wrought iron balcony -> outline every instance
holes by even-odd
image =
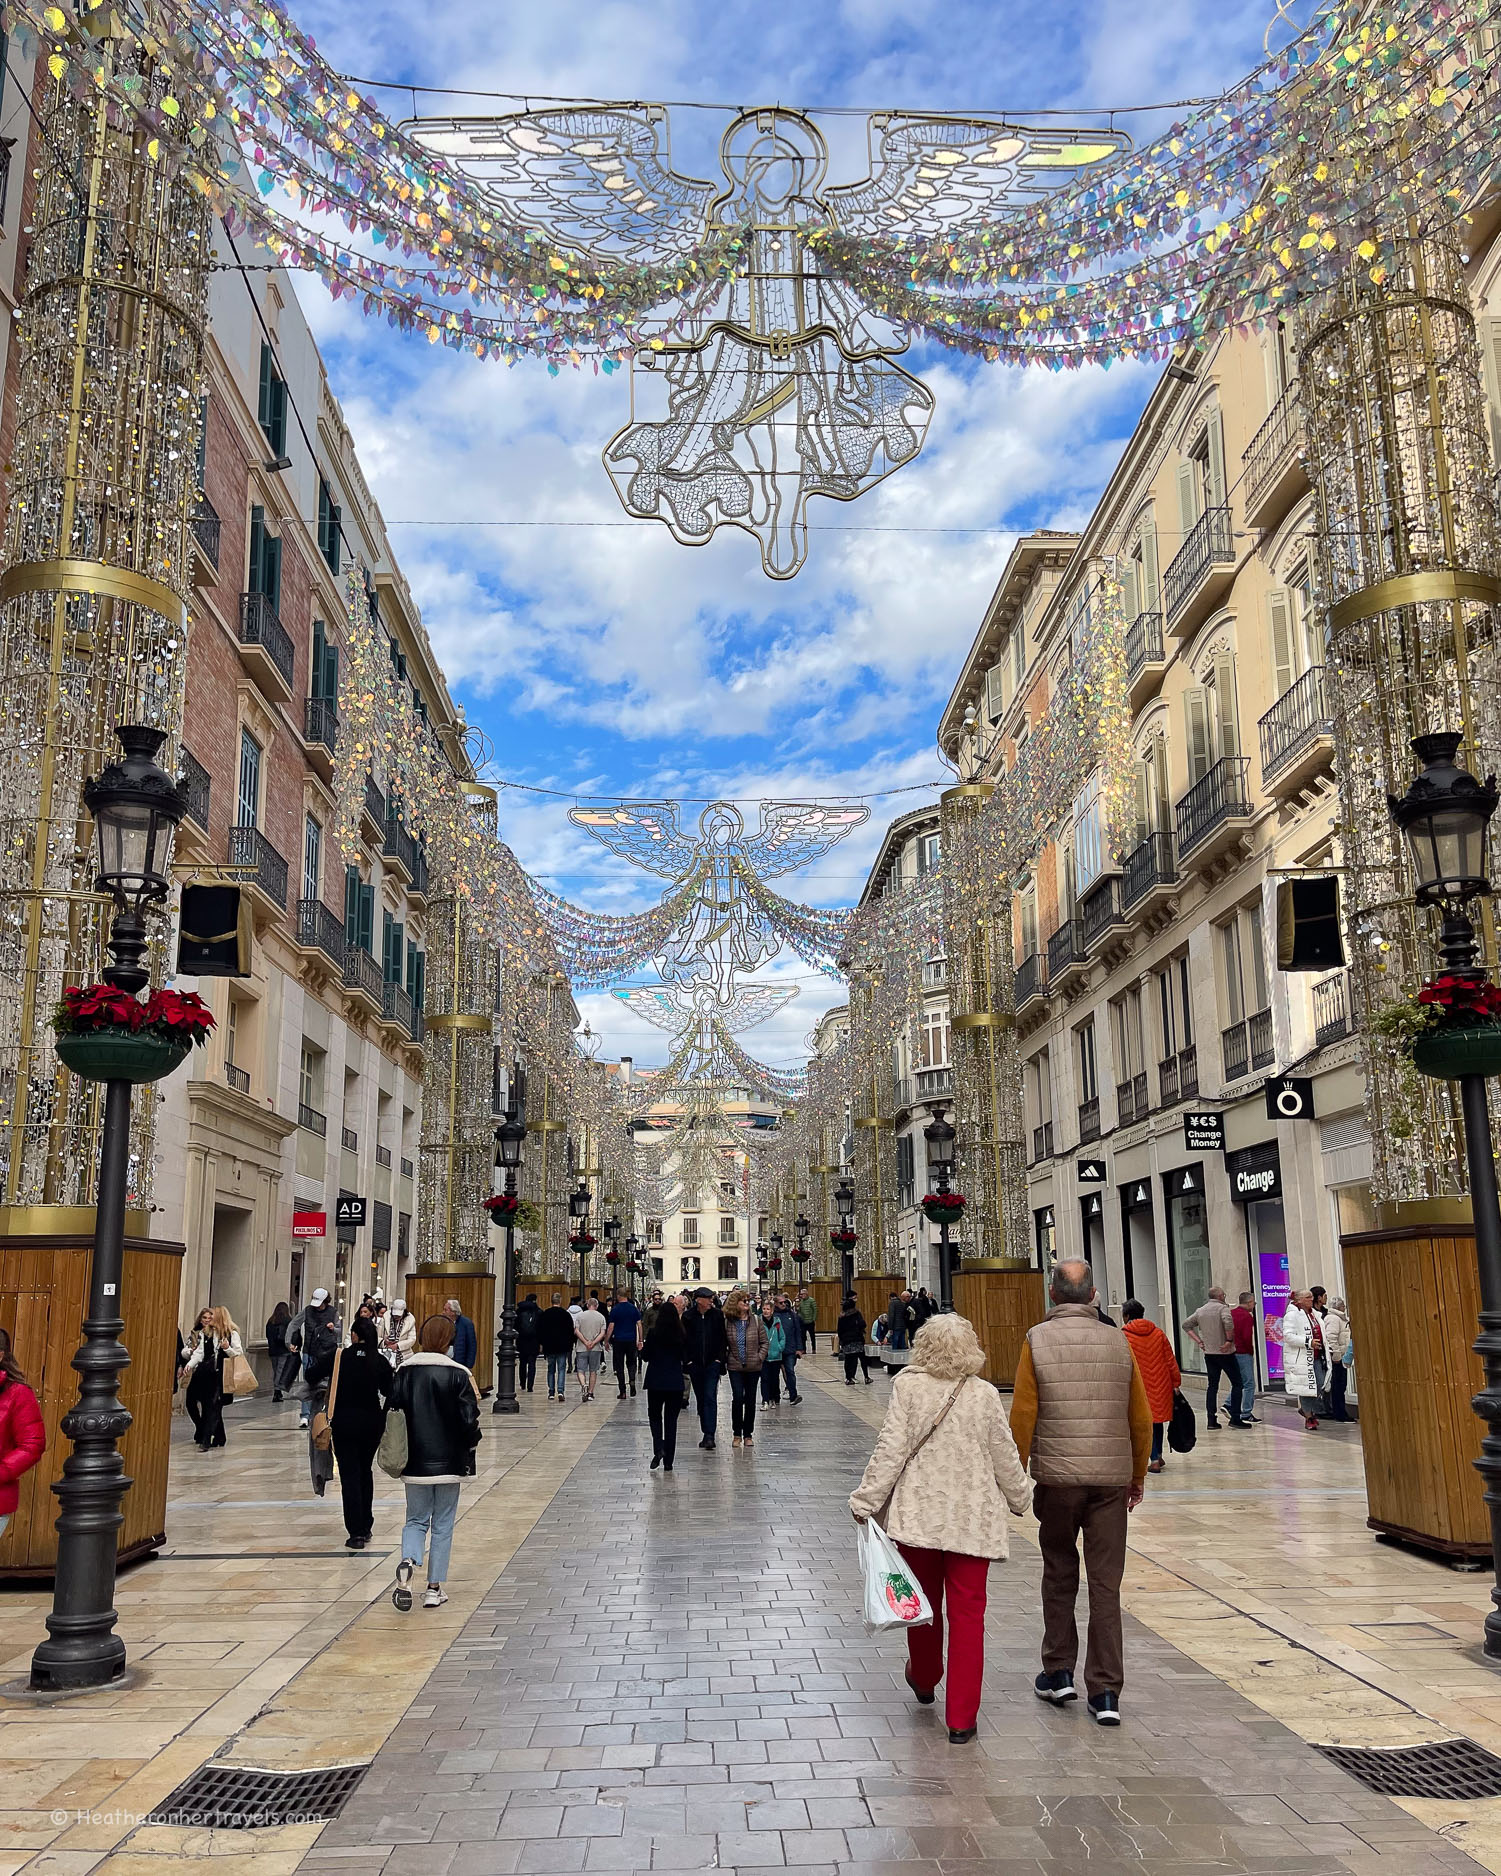
[[[1267,1009],[1255,1013],[1246,1019],[1221,1031],[1222,1058],[1225,1081],[1230,1082],[1243,1077],[1254,1070],[1272,1066],[1275,1060],[1271,1011]]]
[[[1244,757],[1225,757],[1218,761],[1176,804],[1178,856],[1183,860],[1205,845],[1216,832],[1237,821],[1249,820],[1253,812],[1248,785],[1249,758]]]
[[[1332,725],[1327,706],[1324,667],[1315,665],[1303,674],[1258,721],[1263,779],[1267,784],[1292,766],[1296,759],[1306,752],[1326,753],[1317,746],[1332,739]]]
[[[185,799],[187,816],[206,832],[209,826],[211,779],[207,769],[184,747],[180,748],[181,773],[178,779],[178,786]]]
[[[1350,1033],[1347,974],[1342,971],[1316,982],[1312,990],[1315,1042],[1320,1047],[1341,1039]]]
[[[915,1078],[916,1084],[915,1094],[917,1101],[934,1100],[951,1096],[953,1092],[953,1070],[951,1066],[946,1065],[918,1070]]]
[[[412,895],[425,897],[429,889],[429,870],[425,851],[419,844],[417,851],[417,866],[409,888]]]
[[[1126,643],[1127,688],[1133,708],[1138,707],[1151,692],[1154,682],[1159,679],[1166,662],[1163,635],[1163,619],[1160,611],[1140,612],[1129,628]]]
[[[326,1136],[327,1126],[326,1116],[306,1104],[299,1102],[297,1120],[298,1127],[321,1136]]]
[[[1166,831],[1158,831],[1150,834],[1130,852],[1125,861],[1120,893],[1122,909],[1128,911],[1161,888],[1167,888],[1177,883],[1172,834]]]
[[[331,754],[336,750],[338,723],[336,704],[331,698],[310,697],[305,700],[304,723],[304,741],[309,744],[320,745]]]
[[[1039,953],[1031,952],[1016,968],[1014,983],[1014,1005],[1018,1011],[1029,1001],[1044,994],[1045,987],[1042,975],[1042,961]]]
[[[258,889],[282,911],[287,907],[288,863],[256,827],[236,826],[229,830],[228,863],[240,872],[240,883]]]
[[[1049,985],[1059,985],[1061,981],[1086,965],[1087,959],[1081,920],[1076,918],[1067,920],[1049,937],[1047,951]]]
[[[229,1087],[244,1094],[249,1094],[251,1084],[249,1072],[227,1061],[224,1066],[225,1081]]]
[[[1287,386],[1242,456],[1248,525],[1259,528],[1271,528],[1283,515],[1307,480],[1300,461],[1304,432],[1300,387],[1296,381]]]
[[[1094,886],[1080,902],[1080,924],[1085,951],[1091,951],[1105,938],[1111,929],[1123,923],[1120,900],[1118,875],[1111,874]]]
[[[925,989],[944,988],[947,983],[947,963],[945,958],[926,960],[922,966],[922,982]]]
[[[415,878],[418,868],[418,848],[415,839],[396,815],[387,815],[384,832],[383,856],[402,870],[409,882]]]
[[[376,1012],[383,1010],[383,978],[380,964],[370,953],[355,945],[349,945],[346,950],[343,967],[343,981],[346,988],[367,998]]]
[[[1159,1064],[1159,1083],[1162,1106],[1166,1107],[1198,1097],[1198,1079],[1196,1047],[1191,1045],[1186,1049],[1166,1057]]]
[[[293,644],[269,598],[263,593],[246,593],[241,595],[240,643],[242,647],[264,654],[288,691],[294,686],[295,657]]]
[[[383,1018],[407,1033],[411,1033],[415,1011],[411,999],[399,983],[389,980],[384,983],[382,1012]]]
[[[1032,1129],[1032,1158],[1035,1163],[1052,1157],[1054,1150],[1052,1120]]]
[[[220,516],[205,493],[200,491],[196,494],[190,522],[193,538],[209,565],[217,572],[219,565],[222,525]]]
[[[1142,1073],[1116,1085],[1118,1124],[1123,1128],[1147,1117],[1149,1110],[1148,1080],[1146,1074]]]
[[[1251,1066],[1254,1071],[1275,1066],[1275,1048],[1272,1013],[1270,1007],[1253,1013],[1247,1021]]]
[[[1099,1139],[1101,1135],[1099,1098],[1096,1096],[1079,1104],[1078,1110],[1079,1128],[1079,1140],[1081,1145],[1091,1143]]]
[[[359,1141],[357,1132],[347,1127],[341,1127],[341,1149],[354,1153],[358,1152]]]
[[[1186,632],[1198,624],[1229,579],[1229,569],[1233,569],[1235,554],[1231,511],[1227,505],[1208,508],[1192,528],[1166,570],[1164,581],[1165,608],[1169,627],[1173,632]]]
[[[347,946],[345,927],[342,921],[318,899],[300,899],[297,908],[297,944],[302,949],[320,951],[337,967],[342,970]]]
[[[363,810],[366,817],[383,833],[386,822],[386,804],[385,797],[374,781],[373,777],[367,773],[364,783]]]

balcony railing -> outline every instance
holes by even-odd
[[[922,980],[924,988],[944,988],[947,982],[947,966],[946,959],[931,959],[924,962],[922,968]]]
[[[410,889],[414,895],[426,895],[429,888],[429,873],[425,850],[419,845],[417,851],[417,863]]]
[[[376,1164],[389,1169],[392,1165],[392,1153],[389,1147],[377,1145],[375,1152]]]
[[[953,1066],[943,1065],[918,1070],[916,1074],[916,1099],[920,1101],[936,1099],[952,1095],[953,1089]]]
[[[1049,937],[1047,949],[1048,973],[1049,982],[1055,982],[1073,967],[1084,964],[1087,960],[1081,921],[1077,918],[1067,920]]]
[[[1301,435],[1302,417],[1299,384],[1295,381],[1286,387],[1242,456],[1247,508],[1252,512],[1258,508],[1270,485],[1274,482],[1287,454]]]
[[[341,1127],[341,1148],[354,1154],[358,1152],[359,1139],[357,1131],[346,1127]]]
[[[1049,1121],[1033,1129],[1032,1138],[1032,1158],[1034,1163],[1053,1157],[1054,1152],[1053,1137],[1053,1123]]]
[[[306,1104],[299,1102],[298,1106],[297,1121],[298,1127],[321,1136],[326,1136],[327,1126],[326,1116]]]
[[[251,1085],[249,1072],[227,1061],[224,1067],[225,1080],[229,1087],[244,1094],[249,1094]]]
[[[1161,613],[1157,611],[1140,613],[1129,628],[1126,643],[1127,684],[1132,683],[1149,664],[1165,662]]]
[[[1164,581],[1167,619],[1174,621],[1196,594],[1213,566],[1234,563],[1233,528],[1229,506],[1207,508],[1190,531],[1181,547],[1168,566]]]
[[[1198,1094],[1198,1079],[1196,1046],[1191,1046],[1165,1058],[1159,1064],[1159,1082],[1162,1106],[1173,1106],[1181,1101],[1196,1099]]]
[[[1184,859],[1222,824],[1231,819],[1250,817],[1252,812],[1248,786],[1249,759],[1245,757],[1225,757],[1218,761],[1176,804],[1177,844],[1179,857]]]
[[[1117,1108],[1119,1125],[1125,1127],[1145,1118],[1149,1111],[1148,1077],[1143,1073],[1116,1085]]]
[[[1112,928],[1122,923],[1118,876],[1112,874],[1095,886],[1080,902],[1080,925],[1085,951],[1092,950]]]
[[[183,746],[180,750],[181,772],[178,781],[179,790],[185,798],[187,816],[206,832],[209,825],[211,781],[208,770]]]
[[[1320,1047],[1341,1039],[1349,1033],[1348,997],[1347,978],[1343,971],[1316,982],[1312,990],[1315,1042]]]
[[[318,899],[300,899],[297,906],[297,944],[304,949],[319,949],[335,965],[342,967],[346,949],[346,935],[344,923]]]
[[[213,569],[218,571],[222,527],[221,518],[204,492],[196,493],[190,525],[195,540]]]
[[[371,776],[367,773],[364,784],[364,812],[379,826],[383,828],[386,822],[386,803],[385,798]]]
[[[1270,1007],[1253,1013],[1248,1020],[1248,1028],[1251,1068],[1255,1070],[1272,1067],[1275,1063],[1275,1050],[1272,1013]]]
[[[1125,861],[1120,893],[1123,910],[1127,910],[1156,888],[1176,881],[1172,834],[1166,831],[1159,831],[1150,834],[1130,852]]]
[[[414,1161],[410,1158],[403,1156],[400,1161],[400,1175],[404,1178],[414,1178]]]
[[[331,754],[336,750],[338,723],[336,705],[333,699],[309,697],[305,701],[305,722],[304,741],[310,744],[320,745]]]
[[[392,980],[384,983],[382,1009],[384,1018],[397,1024],[410,1034],[415,1013],[412,1001],[400,984]]]
[[[1263,779],[1268,780],[1311,743],[1333,734],[1327,706],[1323,666],[1313,666],[1294,683],[1259,720],[1260,744]]]
[[[1101,1134],[1099,1097],[1096,1096],[1079,1104],[1078,1110],[1079,1128],[1079,1140],[1081,1145],[1091,1143],[1099,1139]]]
[[[415,840],[398,817],[389,816],[385,823],[383,855],[403,868],[409,880],[415,878],[418,867],[418,848]]]
[[[289,689],[293,686],[295,665],[294,644],[282,625],[276,610],[267,596],[260,593],[246,593],[241,596],[240,640],[242,644],[259,646],[268,656]]]
[[[1040,955],[1036,952],[1031,952],[1016,969],[1014,983],[1014,1004],[1018,1010],[1027,1002],[1043,993],[1044,986],[1042,976]]]
[[[241,883],[255,886],[283,910],[287,907],[288,863],[255,827],[237,825],[229,830],[228,863],[241,872]]]
[[[1225,1081],[1234,1081],[1255,1070],[1272,1066],[1275,1060],[1271,1011],[1267,1009],[1255,1013],[1246,1019],[1221,1031],[1222,1057]]]
[[[346,948],[343,971],[343,981],[346,988],[366,995],[377,1009],[383,1008],[383,977],[380,963],[370,953],[355,945]]]

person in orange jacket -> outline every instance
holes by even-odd
[[[1122,1309],[1123,1327],[1146,1392],[1153,1424],[1150,1472],[1159,1473],[1164,1469],[1163,1446],[1165,1429],[1172,1417],[1175,1393],[1181,1383],[1181,1371],[1169,1339],[1160,1326],[1146,1318],[1144,1306],[1136,1299],[1128,1299]]]

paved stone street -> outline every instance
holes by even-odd
[[[902,1641],[866,1638],[859,1620],[852,1526],[843,1501],[872,1443],[865,1392],[811,1384],[804,1407],[763,1411],[754,1452],[699,1453],[687,1416],[675,1476],[649,1475],[644,1401],[598,1410],[609,1419],[384,1745],[344,1817],[324,1830],[303,1867],[355,1876],[478,1876],[511,1871],[643,1870],[992,1871],[1018,1876],[1132,1866],[1159,1872],[1460,1872],[1478,1865],[1399,1807],[1358,1787],[1283,1725],[1140,1624],[1129,1623],[1125,1727],[1103,1734],[1081,1707],[1057,1713],[1036,1701],[1038,1555],[1026,1541],[992,1575],[985,1702],[975,1745],[950,1746],[938,1707],[919,1710],[901,1682]]]

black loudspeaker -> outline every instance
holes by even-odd
[[[182,888],[178,960],[178,973],[200,976],[243,977],[251,973],[252,927],[249,904],[238,886],[186,885]]]
[[[1276,893],[1277,969],[1284,971],[1323,971],[1342,966],[1347,962],[1342,938],[1338,875],[1314,875],[1278,880]]]

